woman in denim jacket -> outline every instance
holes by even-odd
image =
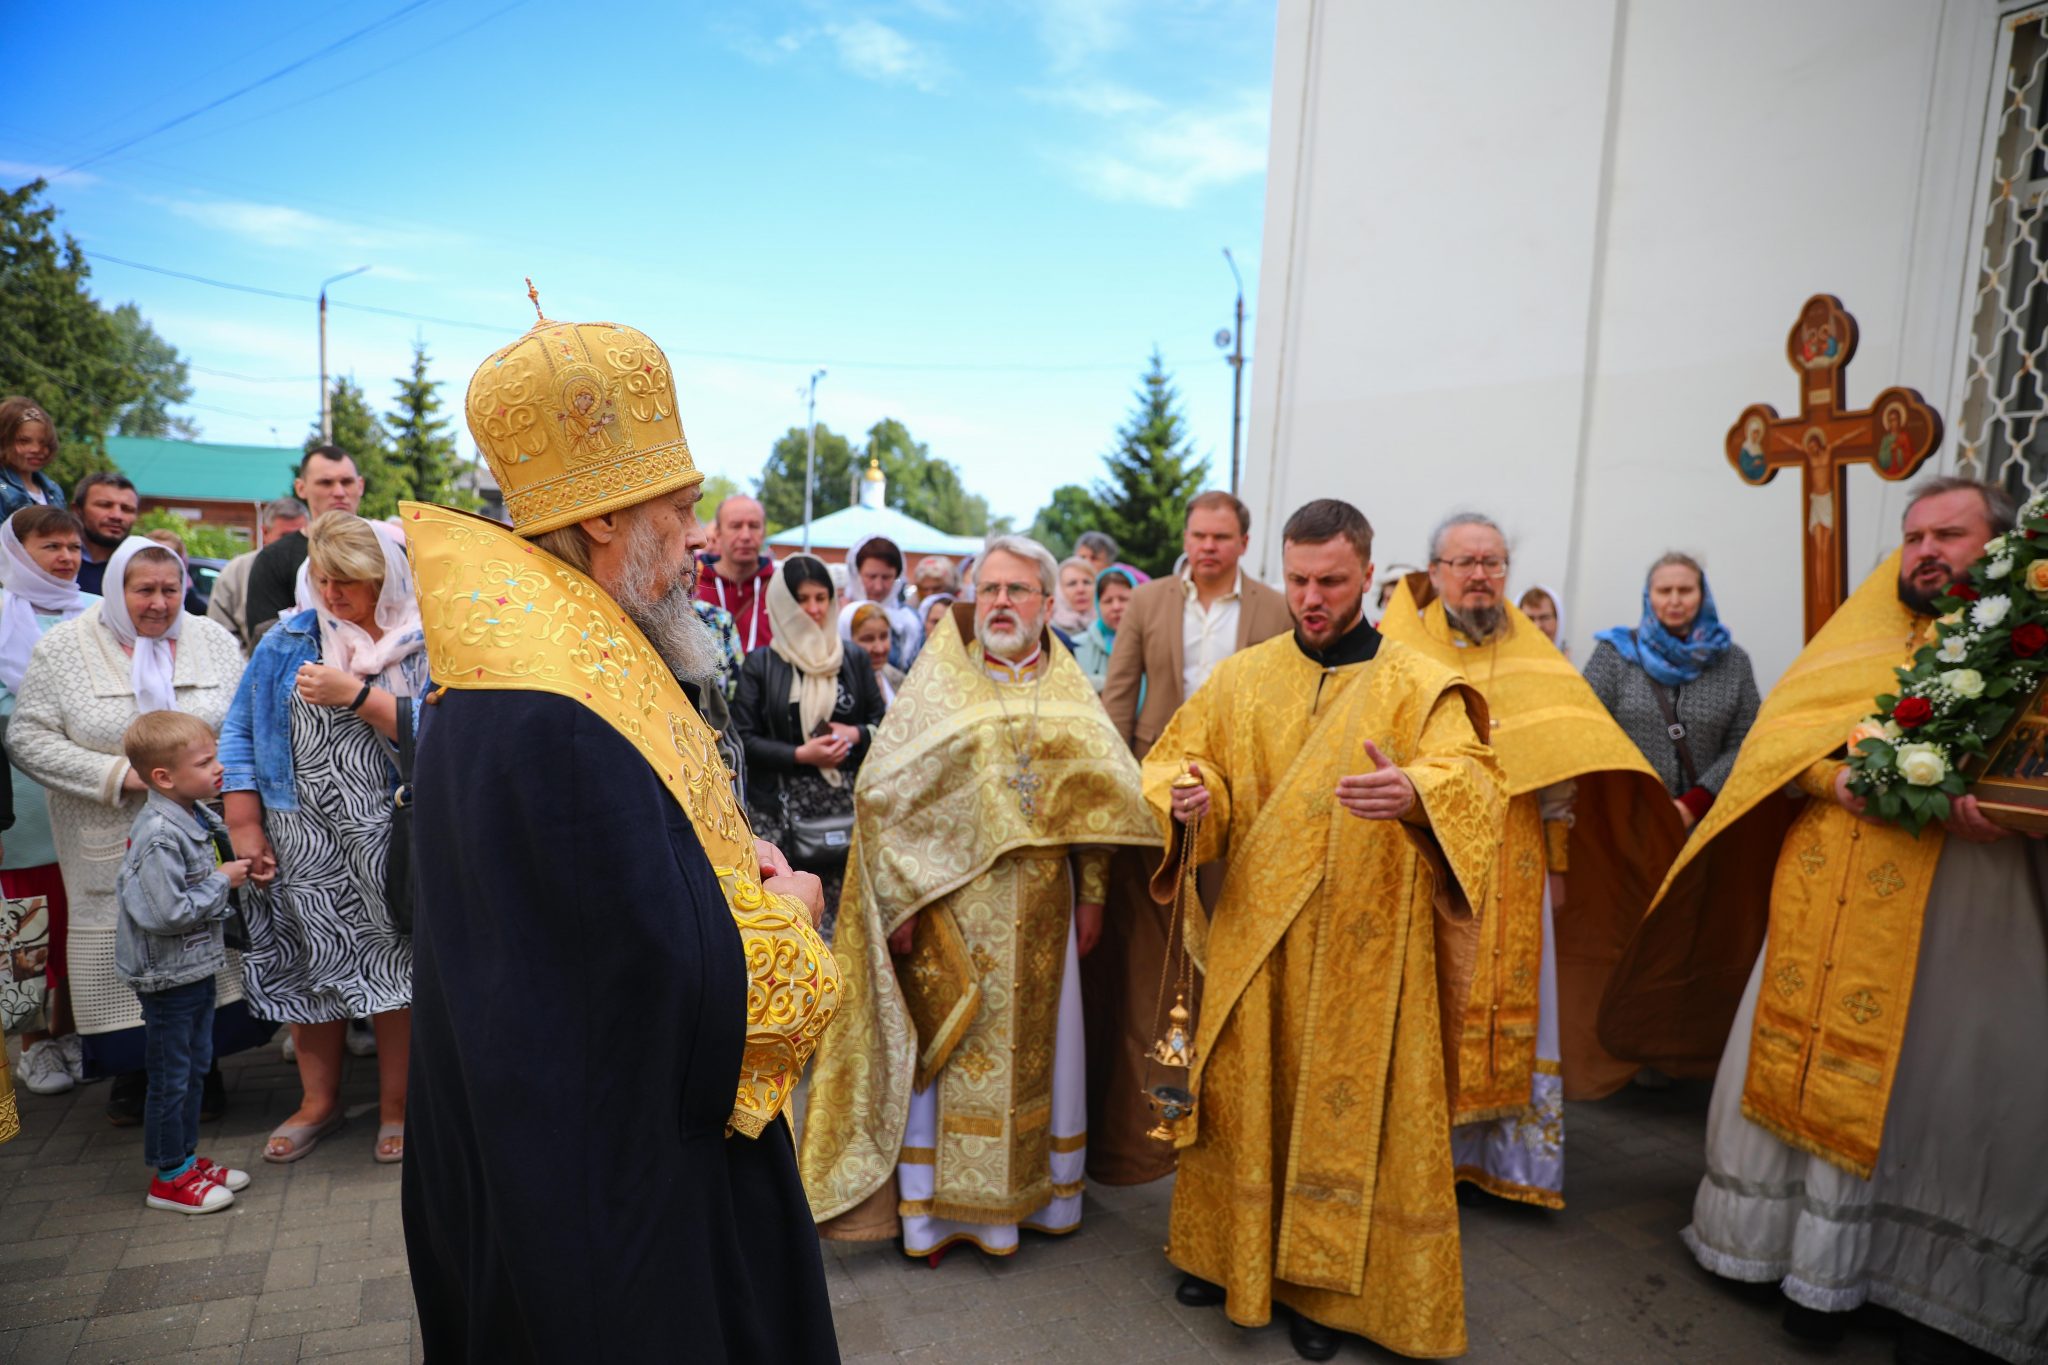
[[[244,961],[244,989],[262,1016],[291,1023],[304,1094],[300,1108],[271,1135],[263,1155],[274,1163],[297,1161],[342,1123],[339,1095],[346,1020],[369,1016],[379,1040],[380,1126],[373,1157],[386,1163],[402,1160],[412,977],[411,940],[395,927],[384,898],[399,711],[428,687],[426,657],[409,567],[395,540],[352,513],[329,512],[311,524],[298,612],[287,615],[257,646],[223,727],[221,749],[229,830],[238,854],[252,858],[261,887],[245,906],[251,944]]]
[[[30,505],[64,506],[64,490],[42,470],[58,453],[54,424],[43,409],[27,397],[12,397],[0,402],[0,520]]]

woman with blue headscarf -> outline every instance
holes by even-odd
[[[1705,815],[1732,769],[1737,752],[1756,716],[1760,700],[1750,661],[1721,622],[1702,567],[1688,555],[1669,552],[1652,565],[1643,594],[1642,616],[1638,625],[1601,631],[1585,672],[1590,685],[1661,776],[1688,830]]]
[[[1073,636],[1073,657],[1100,694],[1104,686],[1117,629],[1136,586],[1143,576],[1119,563],[1103,570],[1096,576],[1093,593],[1094,617]]]

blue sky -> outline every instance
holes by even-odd
[[[64,224],[90,252],[298,295],[358,264],[373,270],[334,287],[331,300],[428,314],[440,323],[332,309],[329,362],[386,406],[415,336],[425,339],[452,410],[478,360],[530,324],[522,277],[533,275],[551,318],[630,322],[664,345],[677,372],[684,422],[700,467],[751,480],[777,434],[804,420],[798,389],[820,364],[819,421],[850,432],[892,415],[954,464],[996,510],[1027,521],[1055,484],[1092,479],[1154,343],[1177,375],[1195,442],[1227,472],[1231,389],[1212,337],[1230,321],[1229,245],[1255,310],[1273,35],[1273,0],[903,0],[581,7],[523,0],[381,0],[377,3],[9,6],[10,50],[72,57],[15,63],[0,126],[0,181],[88,164],[52,184]],[[96,261],[93,287],[108,304],[132,299],[194,365],[192,416],[214,440],[297,444],[317,407],[315,309]],[[397,13],[389,23],[254,90],[118,151],[114,147]]]

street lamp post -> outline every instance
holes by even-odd
[[[1240,472],[1241,397],[1244,359],[1243,352],[1244,302],[1242,280],[1230,251],[1226,246],[1223,254],[1236,282],[1234,329],[1219,332],[1216,338],[1217,346],[1232,350],[1225,358],[1233,372],[1232,447],[1230,489],[1234,495],[1238,491]]]
[[[327,289],[329,285],[365,272],[370,266],[356,268],[328,278],[320,286],[318,305],[320,391],[320,425],[323,444],[331,444],[333,440],[330,397],[327,370]]]
[[[811,526],[813,514],[813,495],[815,464],[815,398],[818,381],[828,373],[824,368],[818,368],[810,377],[808,389],[807,443],[802,549],[807,555],[811,548]]]

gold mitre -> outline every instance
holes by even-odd
[[[542,317],[524,336],[488,357],[475,372],[466,395],[468,426],[503,493],[506,510],[516,531],[529,537],[697,484],[705,477],[693,464],[679,417],[670,367],[660,348],[641,331],[615,323],[559,323]]]

